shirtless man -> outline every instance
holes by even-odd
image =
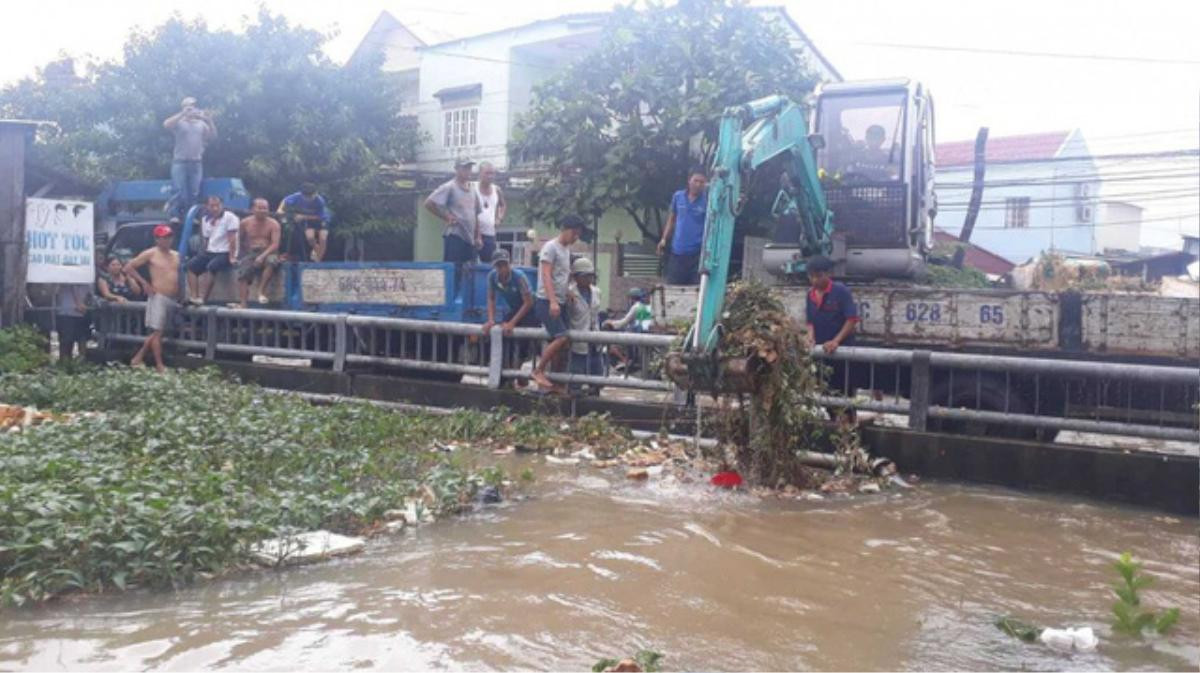
[[[144,251],[129,262],[124,268],[125,275],[134,276],[140,267],[148,265],[150,274],[150,283],[142,283],[148,296],[145,314],[145,325],[152,331],[131,361],[132,366],[143,366],[147,349],[154,355],[157,372],[166,372],[162,357],[162,337],[170,319],[171,312],[178,307],[180,256],[172,247],[173,233],[168,225],[158,225],[154,229],[155,246]]]
[[[240,224],[238,249],[240,253],[237,269],[239,285],[240,301],[237,308],[247,308],[250,284],[257,276],[260,280],[258,294],[258,303],[263,304],[269,303],[265,292],[279,263],[278,251],[281,237],[281,227],[278,221],[269,216],[269,206],[266,199],[261,197],[254,200],[252,206],[252,215],[242,220]]]

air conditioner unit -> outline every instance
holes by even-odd
[[[1084,200],[1090,198],[1091,194],[1091,183],[1081,182],[1075,184],[1075,195],[1077,199]]]
[[[1077,218],[1080,223],[1090,223],[1093,219],[1093,210],[1091,206],[1087,205],[1081,205],[1077,207]]]

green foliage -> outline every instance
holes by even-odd
[[[156,587],[180,585],[246,562],[248,546],[265,537],[321,528],[354,533],[368,528],[389,509],[402,509],[406,500],[417,497],[436,514],[459,511],[470,502],[480,484],[503,481],[503,471],[475,473],[466,456],[431,449],[438,441],[469,440],[504,425],[502,417],[470,411],[442,416],[396,413],[358,402],[315,407],[300,399],[223,381],[213,372],[157,374],[117,366],[74,374],[54,369],[33,374],[0,376],[0,400],[63,412],[94,412],[0,436],[0,602],[11,605],[36,602],[70,590],[101,591],[139,585]]]
[[[515,162],[546,161],[549,173],[536,179],[529,192],[530,215],[537,221],[551,222],[566,211],[588,215],[616,208],[627,212],[647,237],[659,237],[670,195],[684,185],[691,164],[709,165],[714,152],[720,115],[726,107],[780,92],[799,101],[816,83],[802,58],[790,46],[782,28],[767,21],[759,11],[727,0],[684,0],[672,6],[653,5],[639,12],[631,6],[617,7],[604,25],[598,49],[536,87],[532,110],[518,122],[510,152]]]
[[[829,436],[820,407],[812,400],[825,391],[820,364],[809,357],[801,334],[795,328],[785,308],[766,286],[758,283],[738,283],[731,286],[727,297],[720,350],[721,357],[758,358],[765,366],[753,395],[742,403],[732,407],[725,398],[718,419],[718,433],[722,440],[738,447],[739,470],[752,481],[763,486],[805,485],[811,473],[797,458],[796,449],[823,450],[822,443]],[[857,431],[847,424],[834,437],[838,450],[853,451],[858,446]]]
[[[17,325],[9,328],[0,329],[0,373],[25,373],[49,364],[48,346],[44,337],[29,325]]]
[[[320,49],[329,36],[286,23],[285,19],[263,10],[239,32],[211,28],[202,20],[188,21],[175,16],[152,30],[130,34],[120,61],[102,62],[79,73],[70,58],[46,65],[34,76],[0,91],[0,116],[53,120],[58,128],[41,130],[32,152],[36,161],[78,175],[95,188],[113,180],[168,177],[173,139],[162,127],[163,119],[178,111],[183,96],[196,96],[200,107],[212,111],[220,135],[205,152],[205,175],[243,177],[253,193],[267,196],[273,204],[307,180],[317,183],[342,222],[349,224],[388,214],[390,203],[365,197],[381,180],[378,166],[413,158],[421,137],[415,125],[398,111],[398,82],[369,60],[338,67]]]
[[[998,617],[994,623],[998,628],[1007,634],[1028,643],[1036,642],[1042,631],[1041,628],[1015,618],[1006,616]]]
[[[986,275],[977,269],[966,267],[958,269],[948,265],[930,265],[927,269],[925,277],[923,281],[935,287],[958,288],[989,288],[991,284]]]
[[[1140,638],[1145,631],[1151,629],[1160,634],[1165,634],[1175,625],[1180,616],[1180,611],[1176,606],[1160,612],[1141,608],[1140,591],[1153,583],[1153,577],[1141,574],[1141,564],[1134,561],[1130,552],[1124,552],[1113,565],[1122,580],[1112,588],[1119,600],[1111,606],[1114,617],[1112,625],[1114,631],[1133,637]]]
[[[655,651],[647,650],[641,650],[632,658],[641,670],[648,673],[661,671],[659,664],[664,655]],[[620,660],[609,658],[602,658],[595,663],[591,669],[594,673],[600,673],[616,666],[620,663]]]

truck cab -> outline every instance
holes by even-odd
[[[818,139],[814,143],[819,174],[834,224],[833,259],[839,266],[839,276],[868,279],[913,277],[923,270],[925,257],[932,245],[932,226],[934,214],[934,115],[932,98],[922,84],[908,78],[825,84],[817,89],[812,126]]]

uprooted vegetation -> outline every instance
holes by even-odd
[[[754,484],[778,488],[790,485],[805,487],[816,486],[825,473],[806,467],[797,450],[823,451],[831,446],[842,452],[861,453],[856,430],[844,423],[830,431],[825,413],[815,400],[824,393],[823,364],[811,358],[805,346],[805,338],[778,298],[765,285],[754,283],[733,284],[727,296],[720,351],[722,357],[759,359],[763,364],[754,393],[734,399],[722,397],[715,426],[722,442],[733,447],[739,470]]]
[[[21,426],[0,436],[0,601],[9,605],[35,602],[74,590],[99,592],[136,585],[159,587],[180,585],[246,564],[255,541],[320,528],[349,533],[371,533],[389,513],[416,499],[433,515],[462,511],[482,489],[508,481],[496,467],[477,469],[471,452],[452,450],[447,444],[516,445],[539,451],[586,444],[618,451],[632,443],[627,433],[595,418],[565,425],[544,417],[513,417],[503,412],[458,411],[445,415],[398,413],[355,401],[315,407],[305,400],[223,380],[213,371],[159,375],[117,366],[75,373],[52,370],[0,377],[0,401],[56,412],[52,421]]]

